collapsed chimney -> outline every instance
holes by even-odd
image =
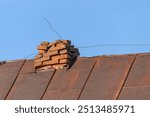
[[[38,55],[35,56],[34,61],[34,65],[36,70],[38,71],[50,69],[62,69],[67,68],[67,69],[71,67],[71,66],[75,61],[76,59],[79,55],[79,50],[72,45],[71,46],[71,41],[69,40],[58,40],[54,42],[50,42],[52,43],[46,41],[42,42],[41,43],[37,48],[38,50]]]

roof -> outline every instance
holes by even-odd
[[[78,99],[82,100],[83,99],[111,99],[150,99],[150,53],[143,54],[139,54],[119,55],[106,56],[88,57],[79,57],[72,67],[68,70],[54,70],[39,72],[36,73],[34,67],[34,60],[22,60],[10,61],[0,65],[0,99],[6,99],[8,100],[19,99],[23,100],[28,99],[34,99],[38,100],[41,99],[45,100],[58,99],[73,99],[77,100]]]

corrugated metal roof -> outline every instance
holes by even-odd
[[[53,99],[84,99],[126,99],[150,99],[150,57],[150,53],[145,54],[140,54],[120,55],[106,56],[90,57],[92,58],[84,57],[79,57],[73,66],[68,70],[55,70],[39,72],[36,73],[34,67],[33,60],[19,60],[5,63],[0,65],[0,99],[10,99],[8,100],[15,99],[38,99],[38,100],[42,99],[46,100]]]

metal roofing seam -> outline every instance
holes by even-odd
[[[61,99],[75,99],[77,100],[81,91],[82,90],[88,76],[94,64],[95,64],[96,58],[85,58],[83,59],[77,59],[77,60],[74,64],[70,69],[66,71],[62,70],[57,70],[57,71],[54,76],[49,86],[47,91],[44,96],[43,99]]]
[[[12,84],[12,85],[6,95],[4,99],[5,100],[6,100],[8,96],[11,91],[11,90],[15,84],[16,81],[20,73],[20,72],[22,69],[26,61],[25,59],[23,62],[23,63],[20,68],[14,81]]]
[[[122,88],[145,88],[143,87],[147,88],[145,87],[150,87],[150,85],[145,85],[143,86],[125,86]]]
[[[77,99],[106,99],[104,100],[111,99],[150,99],[150,69],[149,71],[150,65],[150,53],[137,54],[119,55],[108,56],[86,57],[79,57],[73,66],[68,70],[59,70],[51,71],[35,72],[34,64],[34,60],[18,60],[6,62],[0,65],[0,99],[12,99],[10,100],[17,99],[36,99],[40,100],[45,99]]]
[[[132,62],[134,57],[134,55],[124,55],[126,56],[102,57],[99,58],[97,63],[86,85],[80,98],[81,99],[116,99],[116,96],[120,90],[125,79]]]
[[[86,85],[89,79],[91,74],[93,71],[98,59],[98,57],[96,57],[96,60],[88,76],[82,89],[78,97],[78,101],[79,100]]]
[[[117,101],[123,89],[123,87],[124,87],[128,77],[130,73],[134,63],[135,63],[136,57],[138,55],[135,55],[132,62],[130,67],[129,68],[128,72],[124,81],[121,88],[116,97],[116,99]]]
[[[54,73],[52,75],[50,80],[49,81],[43,94],[41,97],[41,101],[42,100],[46,92],[47,91],[50,84],[56,72],[56,70],[54,70]]]

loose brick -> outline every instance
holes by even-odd
[[[48,47],[55,46],[56,46],[56,44],[63,42],[61,40],[57,40],[57,41],[49,43],[48,46]]]
[[[57,47],[54,45],[53,45],[48,48],[48,52],[51,52],[53,48]]]
[[[61,59],[60,58],[59,63],[69,63],[71,61],[68,59]]]
[[[48,66],[46,66],[38,68],[37,71],[45,70],[52,69],[52,66],[50,65]]]
[[[62,43],[62,40],[57,40],[53,43],[55,44]]]
[[[45,61],[50,60],[50,56],[46,56],[42,58],[42,61]]]
[[[68,68],[68,65],[66,64],[58,64],[56,65],[52,65],[53,68],[58,69],[64,69],[65,67]]]
[[[62,50],[61,51],[60,49],[59,54],[67,54],[68,52],[68,50],[66,49]]]
[[[64,44],[60,44],[58,47],[58,45],[55,47],[53,47],[49,48],[49,51],[52,51],[65,49],[68,47]]]
[[[70,59],[71,58],[69,54],[64,54],[60,55],[61,60],[62,59],[66,59],[64,58]]]
[[[35,62],[34,64],[35,68],[38,68],[42,66],[42,62]]]
[[[46,53],[46,50],[38,50],[39,55],[40,54],[42,54]]]
[[[41,54],[39,54],[35,56],[35,59],[38,59],[42,57],[44,55]]]
[[[58,60],[51,60],[43,62],[43,65],[49,65],[58,64]]]
[[[57,60],[61,59],[60,56],[61,55],[56,55],[58,56],[52,56],[51,59],[53,60]]]
[[[52,45],[53,47],[53,43],[49,43],[48,46],[49,49]]]
[[[48,52],[44,54],[42,55],[44,56],[49,56],[58,55],[59,54],[58,51],[50,51],[52,52]]]
[[[63,47],[67,45],[63,43],[59,43],[55,45],[57,46],[55,47]]]
[[[50,57],[48,56],[46,56],[39,59],[36,59],[35,62],[41,62],[45,61],[50,60]]]
[[[43,45],[48,46],[49,42],[48,41],[44,41],[40,43],[42,44],[40,45]]]
[[[47,50],[48,46],[46,45],[41,45],[36,48],[39,50]]]
[[[41,57],[40,59],[35,59],[35,63],[38,62],[42,62],[43,61]]]
[[[52,59],[53,60],[66,59],[70,59],[71,58],[69,54],[64,54],[62,55],[53,56],[51,57]]]
[[[59,54],[67,54],[72,55],[72,53],[67,49],[63,49],[65,50],[61,50],[60,49]]]

